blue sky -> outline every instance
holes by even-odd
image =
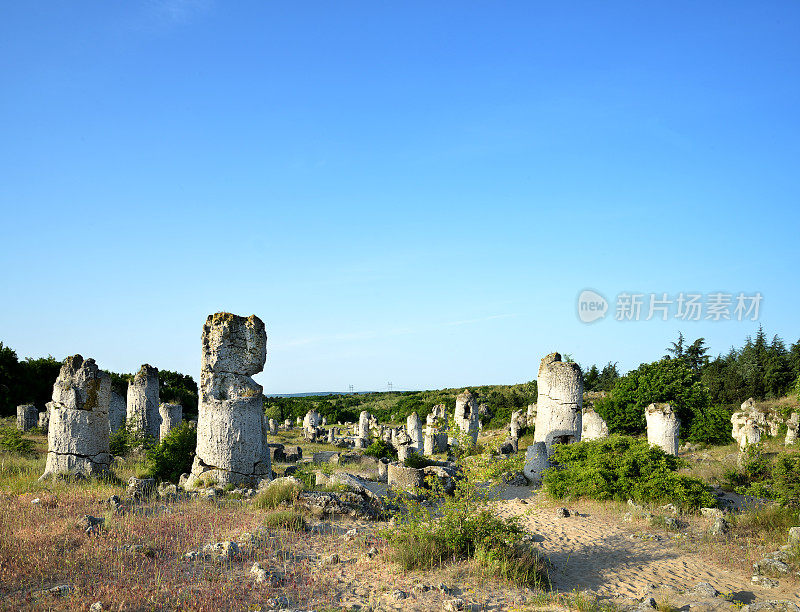
[[[680,328],[691,339],[704,335],[715,353],[739,344],[760,325],[792,343],[800,337],[797,323],[800,210],[800,6],[796,2],[552,3],[526,2],[285,3],[154,0],[139,2],[3,2],[0,24],[0,209],[3,221],[0,248],[0,340],[23,356],[84,354],[111,371],[133,371],[143,362],[199,376],[201,326],[209,313],[221,310],[262,317],[269,335],[266,371],[257,377],[268,393],[347,389],[426,388],[521,382],[535,378],[540,356],[557,349],[585,364],[618,361],[623,371],[659,357]],[[758,321],[615,321],[614,297],[623,291],[675,295],[681,292],[763,294]],[[589,287],[611,302],[609,316],[588,326],[578,320],[575,299]]]

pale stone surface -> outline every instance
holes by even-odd
[[[581,441],[583,384],[582,374],[578,364],[571,362],[562,362],[560,354],[556,352],[545,356],[541,361],[538,376],[538,396],[534,438],[534,442],[545,442],[549,454],[552,454],[554,444],[571,443]]]
[[[511,439],[519,439],[521,430],[527,426],[527,417],[524,410],[520,409],[513,412],[510,419],[509,430]]]
[[[426,456],[430,456],[436,453],[436,439],[435,432],[428,426],[426,428],[423,443],[423,454]]]
[[[411,440],[411,444],[418,453],[422,453],[424,445],[423,437],[422,423],[417,413],[412,411],[412,414],[407,417],[406,430],[408,435]]]
[[[26,404],[24,405],[17,406],[17,429],[23,432],[29,431],[29,430],[38,425],[38,412],[34,404]]]
[[[800,431],[800,413],[794,412],[787,422],[787,432],[785,438],[785,445],[788,446],[796,444],[798,439],[798,434]]]
[[[158,369],[144,363],[129,384],[127,395],[127,422],[130,430],[146,436],[154,440],[159,440],[160,430]]]
[[[127,417],[127,405],[125,396],[121,395],[112,389],[110,396],[109,411],[109,422],[110,430],[112,433],[124,428]]]
[[[456,399],[454,415],[454,420],[457,428],[469,436],[474,444],[477,440],[478,433],[480,428],[479,414],[477,401],[473,394],[468,390],[464,390]]]
[[[38,426],[44,433],[48,433],[49,429],[50,410],[52,406],[52,402],[46,402],[46,409],[38,414]]]
[[[93,359],[83,359],[81,355],[74,355],[65,360],[54,386],[50,414],[47,463],[42,479],[64,473],[81,474],[85,476],[93,476],[107,472],[110,464],[108,410],[110,398],[111,378],[107,372],[100,370]]]
[[[278,430],[278,424],[276,420],[272,418],[270,418],[268,422],[269,433],[273,435],[277,434]]]
[[[308,411],[302,421],[302,427],[306,433],[315,433],[318,427],[320,426],[321,418],[320,414],[316,410],[312,410]]]
[[[362,440],[365,446],[368,446],[371,439],[370,428],[372,416],[368,411],[363,411],[360,413],[357,431],[358,438]]]
[[[654,403],[649,405],[645,410],[645,415],[647,427],[647,438],[649,443],[659,447],[667,454],[677,455],[679,446],[679,437],[680,421],[672,408],[669,404]]]
[[[262,371],[265,363],[267,336],[263,322],[254,315],[246,318],[228,313],[217,313],[208,317],[203,328],[201,375],[199,391],[199,416],[197,428],[197,447],[192,471],[186,486],[191,489],[204,481],[212,480],[219,484],[257,484],[271,475],[270,455],[267,440],[267,423],[263,409],[263,388],[250,377]]]
[[[538,410],[538,407],[536,403],[527,405],[527,422],[530,424],[535,424]]]
[[[422,487],[424,479],[424,474],[422,470],[408,467],[406,467],[400,463],[389,463],[387,470],[387,480],[389,486],[408,491]]]
[[[284,429],[287,430],[291,430],[292,427],[290,419],[285,419],[284,424]]]
[[[605,438],[609,436],[609,430],[607,424],[601,416],[591,408],[587,408],[583,413],[582,420],[582,440],[589,440]]]
[[[748,423],[739,431],[739,446],[740,450],[744,450],[748,445],[758,444],[761,440],[762,431],[760,427],[754,423]]]
[[[167,403],[163,403],[159,405],[160,421],[160,435],[159,440],[163,440],[169,432],[175,427],[181,424],[182,420],[182,406],[179,404]]]
[[[526,461],[523,472],[528,481],[534,484],[541,484],[544,470],[550,467],[546,442],[541,441],[535,442],[528,447],[526,453]]]

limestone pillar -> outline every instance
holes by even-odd
[[[220,485],[228,484],[254,486],[271,476],[270,456],[267,441],[267,425],[263,405],[263,388],[250,377],[262,371],[265,365],[267,336],[263,322],[253,314],[248,318],[228,313],[217,313],[208,317],[203,328],[201,374],[199,393],[199,415],[197,429],[197,449],[187,488],[199,486],[210,481]]]
[[[678,455],[680,421],[672,408],[669,404],[658,404],[654,403],[649,405],[645,410],[645,414],[647,427],[647,436],[648,442],[661,448],[666,454]]]
[[[108,471],[110,463],[108,411],[110,398],[111,378],[107,372],[100,370],[93,359],[83,359],[81,355],[74,355],[66,359],[54,384],[48,432],[48,452],[45,471],[40,480],[63,473],[80,474],[86,476],[100,475]]]
[[[562,362],[560,354],[556,352],[545,356],[541,361],[538,376],[538,396],[534,437],[534,442],[545,442],[550,455],[553,451],[553,446],[557,444],[577,442],[581,440],[583,383],[580,367],[575,362]]]

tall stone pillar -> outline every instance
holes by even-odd
[[[129,429],[148,438],[152,441],[158,441],[160,436],[159,393],[158,369],[144,363],[129,384],[127,395],[127,421]]]
[[[66,359],[54,384],[48,432],[48,453],[45,471],[40,480],[63,473],[78,474],[85,476],[96,476],[107,472],[111,462],[108,415],[111,384],[111,378],[107,372],[100,370],[93,359],[83,359],[81,355],[74,355]]]
[[[250,377],[262,371],[265,363],[267,337],[263,322],[253,314],[247,318],[227,313],[217,313],[207,318],[202,335],[202,356],[196,455],[186,487],[190,488],[209,483],[255,486],[262,480],[271,476],[270,456],[267,441],[267,424],[263,404],[263,388]]]
[[[534,442],[545,442],[548,451],[548,455],[552,455],[554,445],[581,441],[583,384],[582,374],[579,365],[573,362],[562,362],[560,354],[556,352],[545,356],[541,361],[538,376],[538,396],[534,437]]]
[[[665,453],[673,455],[678,455],[680,421],[672,408],[669,404],[651,404],[645,409],[645,414],[647,426],[647,438],[649,443],[658,446],[663,449]]]

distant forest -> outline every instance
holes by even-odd
[[[585,392],[604,392],[610,398],[599,408],[613,429],[636,433],[640,428],[639,414],[632,415],[632,404],[640,412],[640,403],[647,401],[686,401],[687,423],[697,421],[696,428],[700,428],[700,420],[692,417],[713,410],[719,422],[745,399],[752,397],[758,400],[772,399],[800,392],[800,339],[789,346],[776,334],[770,341],[763,329],[759,328],[755,338],[748,336],[741,348],[731,348],[728,353],[712,357],[703,337],[688,343],[682,333],[651,363],[646,363],[624,375],[618,372],[617,362],[583,367]],[[292,397],[266,397],[264,401],[267,415],[281,422],[288,418],[293,421],[314,407],[332,423],[357,421],[360,411],[367,410],[382,421],[403,420],[414,411],[424,418],[435,404],[444,404],[451,413],[457,396],[463,388],[424,391],[388,392]],[[18,404],[33,403],[41,410],[51,398],[53,385],[62,364],[52,357],[19,360],[15,351],[0,342],[0,416],[14,415]],[[475,386],[470,388],[482,406],[484,427],[493,428],[507,425],[512,412],[537,401],[537,382],[532,380],[521,384]],[[161,369],[159,373],[161,401],[182,403],[186,415],[197,414],[197,384],[191,376]],[[111,373],[113,388],[124,396],[132,374]],[[674,390],[678,387],[692,390],[692,400],[687,400]],[[538,361],[530,366],[538,368]]]
[[[20,361],[15,351],[0,342],[0,416],[16,415],[16,405],[32,403],[41,411],[52,398],[53,386],[58,376],[62,363],[51,356],[34,359],[30,357]],[[161,402],[180,403],[187,415],[197,415],[198,393],[197,385],[192,377],[167,370],[159,370],[159,390]],[[133,378],[133,374],[110,373],[112,380],[112,389],[125,398],[127,393],[128,382]]]

